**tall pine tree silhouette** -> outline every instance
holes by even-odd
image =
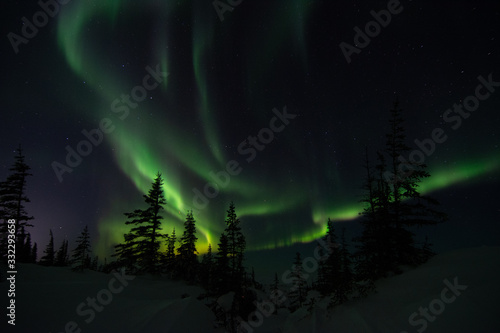
[[[187,213],[186,220],[184,223],[184,232],[180,240],[180,245],[178,251],[179,254],[178,259],[178,266],[182,274],[183,278],[189,281],[194,281],[198,264],[196,245],[197,238],[196,233],[195,219],[194,219],[192,211]]]
[[[240,221],[236,215],[234,203],[232,201],[227,212],[227,216],[225,221],[226,227],[224,232],[227,237],[227,248],[229,261],[228,264],[229,268],[230,290],[237,291],[243,287],[245,278],[245,270],[243,266],[244,257],[244,253],[246,246],[246,240],[241,230]]]
[[[228,239],[225,233],[222,233],[219,242],[218,247],[218,251],[216,257],[215,280],[215,286],[217,294],[223,294],[231,289],[231,287],[229,284],[231,276],[229,270],[229,261],[230,259],[228,255],[229,254],[228,245]]]
[[[202,260],[200,266],[200,270],[199,279],[202,286],[204,287],[208,294],[212,294],[214,291],[214,273],[215,269],[214,265],[214,257],[213,257],[211,244],[209,244],[207,253],[202,256]]]
[[[323,239],[327,245],[327,252],[325,255],[326,259],[321,261],[320,262],[318,268],[318,290],[324,295],[329,295],[333,293],[340,283],[341,258],[340,254],[340,250],[337,243],[337,236],[332,222],[329,217],[327,224],[327,232]]]
[[[34,217],[28,215],[25,208],[25,204],[31,202],[26,195],[26,191],[27,177],[32,176],[29,172],[30,168],[25,162],[25,156],[23,155],[21,145],[17,149],[17,155],[15,155],[15,164],[8,170],[12,173],[7,177],[6,181],[0,182],[0,255],[3,261],[6,259],[7,251],[7,245],[6,238],[8,219],[15,219],[15,232],[17,241],[16,248],[20,250],[24,247],[26,234],[24,228],[33,226],[29,223]]]
[[[166,271],[171,278],[178,276],[177,262],[176,249],[177,238],[175,228],[173,228],[172,235],[165,235],[167,248],[164,257],[164,261],[163,265]]]
[[[414,235],[408,228],[416,226],[432,225],[446,220],[446,215],[436,210],[437,201],[429,197],[421,195],[418,189],[419,184],[430,175],[426,170],[426,166],[423,160],[415,160],[415,156],[424,156],[423,154],[409,153],[410,149],[405,142],[406,136],[403,124],[402,112],[397,101],[390,112],[389,132],[386,136],[386,145],[384,150],[377,152],[377,165],[373,168],[370,164],[367,151],[365,154],[365,167],[366,175],[364,187],[365,193],[364,201],[366,206],[362,214],[363,234],[355,240],[359,243],[356,255],[356,272],[361,285],[366,287],[365,291],[373,287],[373,281],[391,272],[400,273],[400,265],[417,264],[421,263],[427,258],[422,249],[416,247]]]
[[[124,235],[125,243],[115,246],[116,253],[114,254],[119,257],[119,262],[128,262],[129,268],[134,265],[136,266],[138,271],[156,274],[160,272],[160,248],[161,242],[165,237],[161,232],[162,228],[161,225],[163,218],[161,214],[166,203],[162,187],[164,183],[160,173],[158,172],[150,190],[147,195],[143,195],[145,202],[149,206],[145,209],[137,209],[130,213],[124,213],[128,220],[124,223],[127,225],[132,225],[130,232]]]
[[[390,193],[389,212],[392,234],[387,236],[392,239],[396,256],[397,265],[416,264],[422,263],[421,254],[415,245],[414,234],[407,228],[416,226],[433,225],[446,220],[446,215],[436,210],[438,201],[428,196],[421,195],[418,188],[420,183],[430,175],[426,170],[427,166],[424,162],[424,153],[417,154],[412,152],[406,160],[405,157],[411,149],[405,143],[406,135],[403,125],[402,111],[396,101],[392,110],[389,122],[390,130],[386,136],[387,140],[385,152],[388,156],[388,166],[389,172],[385,171],[385,179],[390,185]],[[417,155],[423,160],[416,160]]]

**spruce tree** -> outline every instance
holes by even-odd
[[[432,198],[421,195],[418,189],[419,184],[430,175],[427,171],[424,161],[413,161],[414,156],[410,153],[410,162],[405,157],[411,149],[405,143],[406,136],[403,124],[402,112],[397,101],[390,113],[389,132],[386,136],[386,146],[384,151],[376,153],[378,161],[374,171],[369,165],[367,153],[365,167],[367,174],[364,188],[366,192],[364,201],[367,205],[363,212],[363,234],[357,239],[359,243],[356,255],[356,270],[358,278],[373,285],[372,281],[387,275],[388,272],[400,273],[400,265],[417,264],[422,262],[421,250],[416,247],[414,234],[408,229],[415,226],[432,225],[446,220],[446,215],[436,210],[434,206],[439,203]]]
[[[217,254],[216,259],[215,280],[215,284],[216,290],[219,295],[223,294],[227,292],[231,289],[229,284],[230,280],[229,263],[230,257],[229,259],[228,240],[226,234],[222,233],[219,241]]]
[[[171,278],[173,277],[177,277],[178,273],[179,273],[176,264],[177,263],[176,258],[176,246],[177,238],[175,229],[174,227],[171,235],[166,234],[166,241],[167,249],[165,255],[164,265],[167,272]]]
[[[341,304],[347,301],[349,296],[354,290],[354,276],[352,264],[351,255],[347,247],[345,236],[345,227],[343,227],[342,232],[340,246],[340,265],[338,286],[335,289],[335,301],[337,304]]]
[[[244,253],[246,246],[246,241],[244,236],[241,231],[240,221],[236,215],[234,203],[232,201],[227,212],[227,216],[225,221],[226,227],[224,232],[227,238],[227,247],[229,260],[228,265],[229,265],[230,289],[234,291],[240,290],[244,284],[245,276],[245,270],[243,266],[244,257]]]
[[[57,252],[55,256],[54,266],[58,266],[62,267],[68,265],[68,242],[67,240],[63,240],[63,241]]]
[[[389,180],[391,191],[391,199],[390,206],[394,248],[396,255],[397,265],[418,264],[418,251],[415,245],[414,234],[408,230],[408,227],[432,225],[445,221],[447,216],[434,208],[438,203],[435,199],[421,195],[418,189],[420,183],[431,175],[426,171],[427,165],[422,161],[416,161],[411,154],[408,162],[404,157],[411,150],[405,143],[406,134],[403,125],[402,111],[396,102],[391,112],[390,125],[390,131],[386,136],[387,140],[385,152],[389,157],[389,171],[393,177]]]
[[[271,290],[270,299],[275,305],[275,310],[272,314],[276,314],[278,309],[281,307],[282,299],[281,301],[282,295],[279,286],[279,282],[278,275],[275,271],[275,274],[273,282],[271,286]]]
[[[328,218],[327,227],[327,232],[324,238],[324,240],[328,247],[327,252],[326,259],[319,263],[318,282],[318,290],[324,295],[329,295],[335,292],[340,284],[341,258],[340,251],[337,242],[337,237],[335,233],[333,222]]]
[[[196,235],[196,228],[195,224],[196,222],[193,216],[192,211],[187,213],[186,220],[184,223],[184,232],[180,240],[180,245],[178,251],[179,254],[178,259],[178,267],[180,271],[183,278],[189,281],[193,281],[195,277],[198,264],[196,245],[197,238]]]
[[[396,101],[391,114],[390,122],[391,128],[390,132],[387,136],[387,141],[385,150],[389,157],[390,165],[390,172],[393,176],[390,182],[391,186],[391,210],[395,230],[394,239],[398,264],[402,265],[409,264],[419,264],[418,257],[419,259],[418,250],[415,245],[414,234],[407,229],[408,227],[432,225],[445,221],[447,218],[446,214],[438,211],[435,207],[439,204],[438,201],[428,196],[421,195],[418,189],[420,183],[431,175],[426,171],[427,165],[422,161],[415,161],[411,154],[408,161],[403,157],[411,150],[405,143],[405,132],[403,126],[402,112]]]
[[[118,257],[118,263],[126,263],[128,268],[136,267],[134,273],[141,272],[156,274],[160,272],[161,259],[160,248],[161,242],[166,236],[160,233],[162,229],[161,224],[163,219],[162,212],[166,203],[163,190],[163,180],[160,173],[158,172],[147,195],[143,195],[147,208],[145,209],[137,209],[129,213],[124,213],[128,220],[124,224],[133,226],[128,233],[124,234],[125,242],[115,246],[115,256]]]
[[[54,263],[54,242],[52,230],[50,230],[50,239],[48,244],[44,252],[44,256],[40,259],[40,264],[46,266],[52,266]]]
[[[15,219],[15,231],[17,242],[17,248],[20,250],[25,243],[24,227],[33,227],[29,222],[34,218],[28,215],[25,209],[25,204],[31,202],[26,195],[26,191],[27,177],[32,176],[29,172],[30,168],[25,162],[25,156],[23,155],[21,145],[17,150],[17,155],[15,155],[15,164],[8,170],[12,172],[7,178],[6,181],[0,182],[0,258],[5,259],[7,252],[7,244],[6,239],[8,220]]]
[[[387,169],[385,157],[381,152],[377,152],[377,163],[373,169],[370,164],[367,150],[365,150],[365,162],[364,166],[366,173],[365,183],[364,184],[365,196],[362,200],[366,205],[362,213],[361,223],[364,227],[361,236],[355,238],[357,250],[355,254],[356,278],[358,282],[358,290],[361,295],[365,295],[374,288],[374,281],[382,277],[386,276],[387,272],[395,270],[396,264],[394,249],[394,241],[392,237],[390,209],[390,189],[389,184],[382,178]]]
[[[211,244],[209,244],[207,253],[202,256],[202,260],[200,266],[200,273],[199,277],[200,283],[205,289],[209,294],[213,292],[214,287],[213,282],[214,276],[213,278],[214,272],[214,259],[212,253],[212,249]]]
[[[306,299],[307,291],[307,286],[305,276],[302,265],[302,261],[301,256],[299,252],[297,252],[293,265],[291,276],[293,280],[293,285],[289,290],[288,297],[290,301],[290,309],[292,312],[300,308],[304,303]]]
[[[88,226],[85,227],[81,234],[77,239],[77,245],[72,254],[71,260],[72,266],[72,270],[77,271],[82,271],[86,269],[90,268],[90,260],[91,250],[90,235],[88,230]]]

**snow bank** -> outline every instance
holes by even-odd
[[[461,250],[439,255],[420,267],[376,283],[378,292],[364,299],[354,301],[327,311],[325,301],[317,300],[312,313],[303,308],[292,314],[285,309],[280,309],[277,314],[264,319],[262,326],[253,328],[253,332],[261,333],[282,332],[337,332],[362,333],[381,332],[385,333],[444,332],[463,333],[500,332],[500,325],[498,320],[500,288],[498,283],[500,276],[500,247],[483,247]],[[0,326],[0,332],[40,333],[79,332],[106,333],[159,332],[225,332],[214,327],[215,315],[196,297],[204,291],[198,287],[147,276],[132,277],[116,274],[106,274],[94,272],[76,273],[68,269],[21,264],[18,268],[16,287],[16,327],[7,325],[5,315]],[[2,283],[2,294],[6,294],[6,283]]]
[[[339,332],[362,333],[381,332],[385,333],[418,332],[446,332],[461,333],[500,332],[500,323],[498,319],[499,309],[500,247],[480,247],[482,248],[464,249],[438,255],[422,266],[399,275],[376,282],[377,292],[364,299],[351,302],[333,309],[326,315],[318,315],[317,311],[298,321],[294,321],[292,316],[288,317],[281,326],[283,332]]]

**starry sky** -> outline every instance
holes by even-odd
[[[427,231],[439,251],[454,247],[498,244],[500,212],[498,202],[500,163],[500,83],[481,88],[482,99],[466,117],[452,110],[466,100],[472,104],[481,77],[486,81],[500,82],[499,50],[499,8],[497,1],[331,1],[297,0],[249,1],[220,1],[219,14],[211,0],[169,1],[72,0],[58,8],[47,6],[50,15],[38,14],[43,8],[35,2],[9,1],[2,3],[2,38],[1,49],[0,178],[5,180],[18,144],[22,144],[34,177],[28,178],[29,213],[35,217],[31,234],[42,249],[48,240],[48,229],[53,228],[56,246],[65,238],[73,240],[89,224],[95,251],[102,256],[109,255],[114,244],[122,241],[125,228],[123,213],[144,207],[142,195],[148,192],[156,172],[162,172],[167,201],[163,232],[181,231],[187,210],[192,209],[197,223],[200,253],[210,244],[216,247],[230,200],[235,203],[250,250],[263,251],[309,242],[323,234],[328,216],[356,233],[363,178],[362,159],[366,145],[372,154],[384,146],[390,108],[398,97],[406,122],[408,145],[418,150],[414,140],[431,139],[433,130],[440,127],[447,139],[424,158],[432,177],[421,184],[421,192],[438,198],[451,221]],[[79,151],[87,156],[67,158],[68,151]],[[384,25],[369,24],[379,12]],[[365,33],[368,23],[368,39],[357,36],[359,29]]]

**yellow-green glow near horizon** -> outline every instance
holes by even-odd
[[[108,118],[112,119],[115,130],[105,136],[103,147],[112,154],[118,168],[137,191],[127,196],[123,193],[109,192],[109,209],[101,218],[98,225],[100,237],[96,247],[100,254],[108,254],[112,245],[123,241],[123,234],[128,231],[123,213],[143,207],[142,195],[148,193],[156,173],[161,172],[164,179],[164,190],[166,201],[163,232],[171,234],[173,227],[180,237],[187,211],[193,209],[198,231],[198,251],[205,252],[209,243],[216,250],[219,237],[225,226],[224,219],[229,200],[235,200],[236,210],[246,231],[249,249],[268,249],[291,245],[298,242],[309,242],[325,234],[328,217],[335,221],[347,221],[357,218],[363,207],[355,195],[343,195],[342,173],[339,168],[314,160],[304,153],[305,148],[288,137],[286,131],[276,134],[280,142],[275,144],[278,150],[289,145],[291,153],[305,166],[310,168],[310,173],[294,179],[287,177],[287,166],[260,165],[260,161],[246,163],[244,157],[234,155],[235,147],[251,133],[242,133],[240,141],[230,142],[231,150],[226,151],[220,115],[225,96],[219,96],[214,88],[210,65],[217,57],[214,50],[218,35],[224,33],[215,13],[206,13],[198,8],[193,13],[191,38],[184,52],[190,67],[182,73],[177,72],[178,51],[168,43],[172,38],[167,24],[176,9],[190,4],[167,1],[153,1],[131,2],[120,0],[103,1],[87,0],[67,4],[58,16],[58,44],[72,73],[99,97],[86,106],[81,115],[93,121]],[[285,11],[275,9],[269,10],[271,21],[269,35],[252,37],[249,54],[243,59],[247,72],[244,80],[249,86],[258,85],[267,78],[264,74],[283,45],[279,41],[290,42],[299,58],[298,70],[305,70],[308,66],[305,28],[312,6],[308,0],[291,0]],[[145,36],[151,44],[141,60],[131,55],[134,73],[125,72],[120,63],[114,63],[114,56],[125,62],[129,60],[128,55],[108,53],[105,37],[118,35],[119,28],[141,23],[140,17],[131,14],[149,6],[165,14],[152,35]],[[420,189],[424,195],[458,184],[478,180],[482,176],[500,169],[500,157],[466,157],[446,166],[429,164],[430,177],[421,184]],[[140,84],[147,65],[153,68],[157,65],[170,75],[153,91],[148,92],[148,98],[132,109],[126,119],[120,119],[111,111],[110,104],[122,94],[129,94],[132,88]],[[220,193],[204,207],[195,207],[193,188],[203,192],[204,185],[214,181],[211,175],[225,169],[227,161],[237,159],[242,170],[239,175],[231,177],[227,186],[219,187]],[[285,221],[281,216],[286,213],[292,215],[301,208],[307,212],[306,220],[296,222]],[[191,89],[181,96],[171,92],[187,78],[192,81]],[[271,112],[263,112],[252,115],[262,127],[268,125]],[[337,187],[328,197],[322,185],[325,179],[331,180]],[[180,112],[189,112],[189,117],[177,117]],[[256,98],[248,88],[248,99]],[[356,191],[351,189],[361,184],[351,184],[350,194]],[[266,103],[260,100],[255,102],[259,106]],[[97,20],[103,23],[99,26],[93,24]],[[75,105],[81,105],[81,100],[75,100]],[[318,150],[320,155],[330,152]],[[269,154],[267,149],[259,154]],[[260,225],[257,220],[267,221]],[[239,124],[232,124],[237,130]]]

